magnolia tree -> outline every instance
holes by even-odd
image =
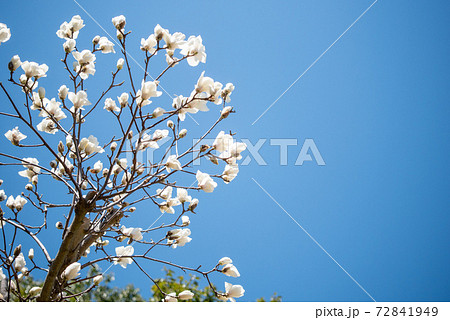
[[[225,288],[218,290],[209,279],[214,272],[238,278],[239,273],[229,257],[224,257],[205,270],[200,266],[189,267],[178,263],[154,258],[154,248],[168,247],[179,248],[190,242],[189,215],[195,213],[199,200],[192,197],[192,192],[213,192],[219,179],[228,184],[239,172],[237,162],[246,146],[234,140],[232,133],[212,131],[235,110],[228,105],[234,86],[230,83],[223,85],[202,73],[190,94],[174,96],[168,106],[152,108],[151,104],[162,94],[160,80],[179,64],[185,63],[193,67],[206,62],[205,48],[201,36],[191,36],[186,40],[185,35],[179,32],[172,33],[158,25],[154,29],[154,33],[141,40],[140,47],[144,56],[143,76],[138,80],[131,69],[126,43],[130,33],[125,27],[127,21],[123,15],[112,19],[117,38],[114,43],[105,37],[94,36],[91,49],[77,48],[77,39],[84,23],[79,15],[62,24],[56,34],[64,41],[61,61],[68,77],[53,98],[39,83],[47,76],[48,65],[23,60],[16,54],[7,65],[10,71],[9,86],[0,82],[4,97],[1,114],[14,122],[4,135],[16,148],[26,150],[27,157],[1,152],[1,166],[21,167],[17,177],[24,180],[24,191],[20,194],[8,194],[8,183],[0,192],[1,206],[0,211],[0,300],[64,301],[85,294],[95,289],[103,279],[102,273],[87,276],[89,267],[103,261],[126,268],[133,265],[159,289],[164,301],[190,300],[194,294],[188,290],[180,292],[164,292],[141,263],[146,260],[196,273],[204,277],[218,299],[232,301],[245,293],[243,287],[225,282]],[[113,54],[117,50],[122,54],[103,92],[88,91],[89,82],[96,72],[96,60],[103,54]],[[196,142],[191,144],[181,143],[188,133],[184,125],[186,115],[209,111],[208,106],[211,102],[217,116]],[[172,222],[153,227],[129,225],[127,217],[148,217],[150,211],[153,218],[166,213],[173,216]],[[86,129],[88,122],[96,122],[105,117],[111,117],[116,124],[104,131],[111,135],[104,141],[100,141]],[[225,168],[214,175],[193,168],[193,163],[204,157],[216,165],[223,163]],[[35,272],[44,272],[43,286],[25,290],[21,286],[21,282]],[[165,55],[165,65],[155,79],[148,74],[150,64],[158,53]],[[46,233],[54,232],[55,226],[46,224],[51,211],[61,215],[55,227],[62,233],[62,240]],[[142,153],[161,148],[159,158],[142,161]],[[0,24],[0,42],[8,41],[11,33],[5,24]],[[71,286],[80,282],[88,283],[87,289],[80,293],[71,292]],[[189,176],[196,182],[190,186],[175,181],[182,175]],[[137,204],[146,201],[154,210],[139,210]],[[40,218],[39,224],[29,218],[28,210],[36,212]],[[25,248],[23,237],[30,237],[34,248]],[[63,190],[65,197],[52,198],[53,190]],[[117,82],[119,73],[125,73],[125,81]],[[204,144],[205,139],[216,138],[211,145]],[[47,250],[49,238],[56,250]]]

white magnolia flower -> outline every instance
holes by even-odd
[[[177,160],[177,156],[176,155],[173,155],[169,156],[165,164],[166,168],[169,173],[171,172],[171,169],[176,170],[182,170],[182,168],[181,163]]]
[[[215,149],[220,152],[223,152],[229,149],[233,142],[233,138],[231,135],[227,134],[224,133],[224,131],[220,131],[212,145],[214,149]]]
[[[63,45],[64,50],[66,53],[70,53],[71,52],[75,49],[76,45],[76,41],[73,39],[68,39]]]
[[[225,102],[229,103],[231,100],[230,96],[232,92],[233,92],[235,88],[233,84],[231,83],[227,83],[222,91],[222,97],[225,101]]]
[[[39,161],[35,158],[23,158],[22,165],[27,169],[23,171],[18,172],[20,176],[28,178],[31,183],[33,177],[38,174],[40,173],[40,168],[34,165],[39,165]]]
[[[142,228],[127,228],[124,226],[122,226],[120,230],[122,233],[124,235],[136,241],[139,241],[143,239],[143,236],[141,232],[142,230]]]
[[[157,88],[158,82],[154,81],[150,81],[144,82],[144,80],[142,80],[141,87],[141,89],[138,94],[140,96],[142,100],[146,100],[152,97],[157,97],[161,96],[162,92],[161,91],[157,91]]]
[[[40,113],[39,114],[40,117],[51,117],[56,120],[59,121],[67,117],[60,107],[61,103],[56,101],[55,98],[50,99],[52,100],[47,100],[42,108]]]
[[[0,23],[0,43],[2,43],[8,41],[10,39],[11,33],[9,28],[7,28],[7,25],[3,23]]]
[[[159,117],[163,115],[165,111],[163,108],[158,107],[156,108],[155,108],[152,114],[152,117],[155,118]]]
[[[224,171],[222,174],[222,178],[226,184],[232,181],[237,175],[239,171],[238,165],[236,164],[227,164],[225,167]]]
[[[84,80],[88,79],[89,74],[94,75],[96,70],[95,71],[95,66],[94,62],[96,59],[95,55],[91,51],[86,49],[81,52],[76,51],[72,53],[73,57],[75,58],[76,62],[74,62],[74,70],[78,73],[79,73],[81,78]]]
[[[105,100],[105,104],[104,109],[111,112],[113,111],[118,112],[121,110],[116,104],[114,100],[110,98],[108,98]]]
[[[144,133],[144,135],[136,142],[136,146],[137,150],[144,150],[147,148],[159,149],[159,146],[156,141],[153,140],[152,136],[146,133]]]
[[[31,297],[35,297],[39,295],[41,293],[42,289],[41,287],[32,287],[29,291],[29,296]]]
[[[26,78],[30,78],[35,77],[35,79],[38,79],[42,77],[46,77],[46,73],[49,69],[47,65],[43,64],[39,65],[39,63],[26,61],[21,64],[21,67],[25,73]]]
[[[45,132],[51,134],[55,134],[58,130],[56,125],[53,120],[52,120],[49,118],[45,118],[37,125],[37,129],[40,131]]]
[[[26,264],[26,262],[23,253],[20,253],[15,259],[14,267],[17,272],[20,272],[25,268]]]
[[[117,97],[120,104],[122,108],[126,107],[128,103],[129,96],[128,93],[125,92],[121,94],[120,97]]]
[[[89,155],[95,152],[99,153],[103,153],[104,149],[100,146],[98,141],[97,138],[92,135],[91,135],[87,138],[82,138],[79,145],[79,150],[83,152],[87,155]]]
[[[168,243],[172,245],[173,248],[177,248],[179,246],[183,246],[187,243],[189,243],[192,239],[188,236],[192,233],[191,232],[189,228],[186,228],[182,229],[174,229],[169,231],[167,235],[168,239]]]
[[[103,281],[103,277],[102,275],[98,275],[94,277],[93,280],[93,284],[97,286],[98,285]]]
[[[12,72],[16,70],[20,67],[22,63],[19,56],[18,55],[14,55],[11,60],[9,64],[9,70]]]
[[[141,50],[149,52],[151,54],[155,53],[156,52],[156,48],[155,47],[157,44],[157,42],[154,34],[152,34],[146,39],[142,38],[141,41],[141,47],[140,45]]]
[[[231,264],[227,264],[223,267],[222,272],[223,273],[228,276],[235,277],[239,277],[240,275],[239,271],[238,270],[234,265],[230,263]]]
[[[66,267],[67,268],[63,271],[62,276],[65,280],[71,280],[79,276],[80,275],[79,272],[81,269],[81,264],[77,262],[75,262],[73,263]]]
[[[68,39],[75,39],[78,37],[79,31],[80,30],[85,26],[83,22],[84,22],[79,15],[74,15],[76,16],[73,16],[70,22],[65,21],[62,25],[61,23],[60,29],[56,33],[59,38]]]
[[[164,36],[170,32],[168,30],[163,28],[158,24],[157,24],[154,29],[154,35],[157,41],[161,40]]]
[[[209,174],[205,173],[202,173],[202,172],[198,170],[196,174],[196,177],[198,182],[198,186],[204,191],[208,193],[213,192],[215,187],[217,187],[217,183],[211,178]]]
[[[86,106],[92,104],[88,101],[86,92],[81,90],[82,91],[78,91],[76,94],[72,92],[69,92],[68,95],[69,100],[73,103],[73,109],[70,110],[73,112],[75,111],[73,110],[84,109],[81,107]]]
[[[167,137],[169,132],[167,129],[157,129],[153,134],[152,140],[157,141],[163,139]]]
[[[167,294],[164,299],[163,301],[166,302],[178,302],[177,298],[176,297],[176,293],[174,292]]]
[[[236,297],[237,298],[238,298],[243,296],[245,291],[241,285],[233,285],[229,283],[225,282],[226,298],[234,302]]]
[[[20,143],[20,141],[28,137],[19,131],[18,127],[16,127],[11,130],[9,130],[4,134],[5,136],[13,145],[18,146]]]
[[[236,161],[232,159],[242,159],[242,156],[239,154],[242,152],[247,148],[246,144],[241,142],[234,142],[227,150],[220,155],[220,157],[225,159],[230,158],[232,158],[230,162],[233,163]]]
[[[181,218],[182,220],[182,226],[188,226],[190,224],[190,220],[188,216],[183,215]]]
[[[66,99],[67,96],[69,91],[68,87],[66,85],[62,85],[58,90],[58,97],[62,100]]]
[[[114,44],[105,37],[101,37],[99,40],[98,45],[98,50],[99,48],[102,52],[103,53],[115,53],[114,48]]]
[[[126,268],[128,264],[132,264],[132,258],[128,256],[132,256],[134,253],[134,248],[131,246],[123,247],[125,246],[115,247],[116,256],[118,256],[118,258],[114,258],[114,265],[119,264],[124,268]]]
[[[7,197],[4,190],[2,190],[4,189],[0,190],[0,202],[1,202],[7,199]]]
[[[118,175],[119,173],[127,168],[127,159],[125,158],[121,158],[123,159],[119,159],[117,163],[114,164],[111,170],[111,171],[114,175]]]
[[[103,167],[103,165],[101,161],[99,159],[94,165],[94,167],[90,169],[90,172],[96,174],[102,171]]]
[[[125,16],[121,15],[112,18],[112,22],[116,29],[120,30],[124,28],[126,23],[126,19]]]
[[[232,263],[232,259],[228,257],[224,257],[220,259],[218,263],[220,265],[225,265],[230,264]]]
[[[186,202],[190,202],[192,201],[192,197],[188,195],[188,191],[186,189],[182,188],[177,188],[177,196],[178,200],[182,203]]]
[[[189,300],[193,298],[194,296],[194,295],[191,291],[187,290],[185,290],[183,291],[178,294],[178,298],[181,300]]]
[[[163,33],[163,40],[164,40],[166,44],[165,48],[169,50],[173,50],[181,48],[186,42],[185,40],[184,42],[185,36],[183,33],[177,32],[171,35],[170,33],[166,32],[167,33]]]
[[[183,46],[180,52],[183,56],[188,56],[187,61],[190,66],[197,66],[200,62],[205,63],[206,61],[206,57],[205,48],[203,44],[202,45],[202,40],[201,36],[190,36],[186,43]]]

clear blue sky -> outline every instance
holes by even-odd
[[[193,241],[184,248],[157,251],[155,256],[192,265],[210,265],[223,256],[232,257],[242,276],[231,281],[245,286],[246,294],[240,301],[252,301],[261,296],[269,297],[275,290],[286,301],[370,301],[369,297],[259,188],[252,178],[259,182],[341,265],[376,301],[450,301],[449,253],[450,191],[449,168],[450,32],[449,23],[450,3],[446,1],[381,0],[357,23],[252,127],[252,123],[373,1],[216,1],[180,1],[174,2],[152,1],[79,1],[80,4],[109,32],[114,33],[110,18],[123,13],[127,18],[127,28],[133,31],[129,39],[130,51],[140,61],[139,41],[150,34],[157,22],[172,32],[179,31],[189,35],[202,35],[208,56],[207,64],[194,68],[182,67],[162,85],[172,93],[188,93],[201,71],[224,83],[233,82],[236,87],[231,103],[239,111],[221,128],[239,132],[238,136],[255,142],[260,138],[314,139],[326,163],[324,167],[308,161],[302,166],[293,166],[302,145],[289,148],[288,166],[280,166],[278,148],[267,143],[260,149],[268,165],[260,167],[253,162],[242,168],[238,178],[228,185],[221,183],[214,194],[200,194],[199,214],[191,219]],[[13,38],[0,46],[0,77],[4,83],[8,76],[6,65],[13,54],[19,53],[22,59],[46,63],[50,66],[48,77],[40,82],[53,97],[60,84],[66,83],[60,61],[62,40],[54,35],[61,23],[79,13],[87,25],[81,32],[79,43],[88,49],[93,35],[107,36],[73,1],[24,1],[19,5],[9,2],[3,4],[0,20],[11,28]],[[148,296],[150,283],[131,265],[128,271],[113,266],[118,286],[132,281]],[[91,81],[91,92],[101,88],[116,58],[98,55],[97,73]],[[8,194],[22,192],[25,181],[12,170],[0,169]],[[160,212],[150,205],[131,221],[147,223]],[[90,127],[94,133],[107,129],[111,122],[104,118]],[[152,274],[161,275],[161,265],[144,264]],[[195,116],[199,123],[205,126],[213,120],[209,115]],[[2,133],[11,128],[13,123],[1,118]],[[215,277],[214,282],[222,289],[225,277]],[[185,122],[195,133],[195,124],[189,119]],[[2,111],[7,105],[5,97],[0,96]],[[2,151],[12,150],[3,139]],[[23,213],[32,216],[33,212],[29,206]],[[171,101],[161,96],[161,105]]]

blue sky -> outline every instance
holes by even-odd
[[[221,129],[230,130],[255,143],[259,139],[283,138],[298,139],[300,145],[289,147],[288,165],[281,166],[279,148],[266,142],[260,150],[268,165],[258,166],[253,159],[248,166],[242,166],[238,178],[228,185],[221,183],[214,194],[199,193],[200,204],[197,215],[191,218],[192,242],[184,248],[157,251],[154,256],[190,265],[212,265],[223,256],[232,257],[242,276],[230,282],[243,284],[247,292],[241,301],[253,301],[258,297],[279,293],[285,301],[370,301],[369,297],[254,181],[258,182],[376,301],[449,301],[449,189],[449,77],[450,33],[448,23],[450,4],[446,1],[379,1],[262,117],[252,125],[262,112],[306,70],[373,1],[218,1],[213,4],[207,1],[134,1],[125,5],[123,1],[78,1],[109,33],[114,34],[110,18],[123,13],[127,18],[127,28],[133,32],[128,41],[130,53],[141,62],[140,38],[149,36],[157,22],[172,32],[179,31],[189,35],[202,35],[208,56],[207,63],[194,68],[182,66],[161,83],[171,93],[188,94],[202,70],[221,83],[234,82],[236,89],[232,96],[232,105],[239,111],[223,124]],[[61,62],[63,42],[54,34],[61,23],[80,13],[87,26],[81,31],[79,45],[89,48],[93,35],[107,35],[74,1],[39,1],[22,3],[20,11],[14,3],[4,3],[0,19],[12,30],[12,39],[0,46],[0,77],[4,83],[8,76],[6,65],[12,55],[19,53],[22,59],[50,65],[48,77],[40,82],[53,97],[65,80]],[[97,73],[90,84],[90,91],[101,90],[119,55],[97,57]],[[319,167],[314,160],[299,166],[294,165],[304,139],[313,139],[327,165]],[[118,286],[132,281],[148,296],[150,283],[132,265],[129,270],[113,267]],[[1,173],[8,194],[21,192],[25,183],[14,171],[1,167]],[[133,223],[146,223],[157,216],[159,211],[149,205],[139,207],[140,215],[130,218]],[[99,122],[88,124],[88,129],[100,136],[109,129],[112,121],[102,118]],[[214,121],[210,114],[195,115],[202,128]],[[144,264],[155,275],[161,275],[161,264]],[[185,122],[194,135],[201,130],[191,119]],[[217,276],[213,280],[220,288],[231,279]],[[1,124],[3,131],[10,129],[13,124],[2,117]],[[2,110],[7,107],[7,100],[1,95]],[[13,150],[4,140],[2,151]],[[162,96],[161,105],[170,103],[169,98]],[[33,219],[31,207],[23,211]],[[54,232],[45,240],[54,239]]]

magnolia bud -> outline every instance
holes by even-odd
[[[104,169],[103,169],[102,173],[103,177],[106,177],[108,174],[109,170],[106,168]]]
[[[127,210],[129,210],[129,212],[135,212],[136,210],[136,208],[135,207],[131,207]]]
[[[127,136],[127,137],[130,141],[133,137],[133,133],[132,130],[130,130]]]
[[[102,275],[98,275],[97,277],[96,275],[93,279],[93,284],[96,286],[100,284],[103,280],[103,276]]]
[[[38,89],[39,98],[42,100],[45,98],[45,88],[41,87]]]
[[[19,245],[14,249],[13,253],[14,257],[17,257],[21,252],[21,250],[22,246],[20,245]]]
[[[87,181],[83,181],[83,183],[81,185],[81,189],[86,190],[88,186],[88,185]]]
[[[116,34],[118,39],[121,40],[123,39],[123,34],[119,31],[121,30],[117,30]]]
[[[232,107],[228,106],[224,108],[221,112],[221,118],[225,119],[225,117],[226,119],[232,110]]]
[[[33,185],[31,184],[27,184],[25,187],[25,189],[29,191],[33,190]]]
[[[58,144],[58,152],[60,152],[62,154],[64,151],[65,150],[64,145],[61,140]]]
[[[93,44],[96,45],[98,44],[100,40],[100,36],[98,35],[94,37],[92,41]]]
[[[127,238],[128,237],[121,235],[123,236],[119,236],[117,239],[118,242],[122,242],[123,240]]]
[[[158,107],[156,108],[155,108],[152,114],[152,117],[155,118],[159,117],[163,115],[165,110],[159,107]]]
[[[208,145],[201,145],[200,150],[200,152],[204,152],[210,148],[210,146]]]
[[[3,181],[4,180],[0,179],[0,187],[3,183]]]
[[[34,175],[31,180],[31,181],[33,185],[37,185],[38,181],[38,175]]]
[[[190,202],[188,209],[189,210],[193,212],[193,211],[197,206],[199,202],[199,200],[195,198]]]
[[[172,120],[168,120],[167,123],[167,127],[171,128],[172,130],[174,128],[174,124]]]
[[[216,157],[211,155],[212,156],[208,156],[208,158],[213,164],[217,165],[219,164],[217,159]]]
[[[60,230],[64,228],[63,223],[60,221],[58,221],[55,225],[57,229],[61,229]]]
[[[31,260],[35,259],[34,258],[34,249],[32,248],[31,247],[28,253],[28,258]]]
[[[118,59],[117,64],[117,69],[120,70],[123,68],[124,63],[124,59],[123,58],[119,58],[121,59]]]
[[[186,129],[182,129],[179,133],[179,137],[180,139],[185,137],[187,133],[187,130]]]
[[[114,143],[111,143],[110,148],[113,153],[115,151],[117,147],[117,143],[116,142],[112,142]]]

